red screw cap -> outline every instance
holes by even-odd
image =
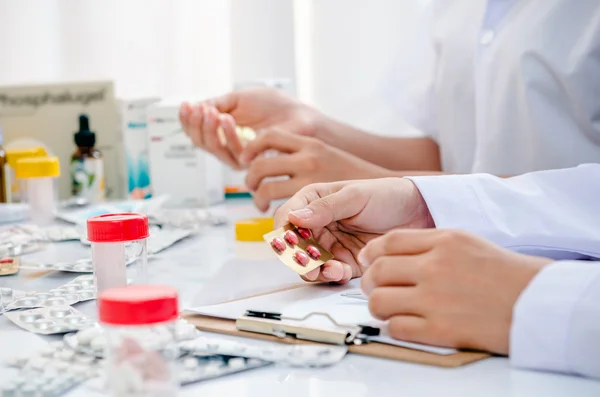
[[[149,325],[175,320],[178,316],[178,294],[176,290],[170,287],[160,286],[136,285],[109,289],[101,293],[99,299],[99,319],[101,323],[113,325]]]
[[[87,220],[87,233],[89,242],[120,242],[133,241],[147,238],[149,234],[148,217],[143,215],[128,213],[122,214],[110,214],[93,217]]]

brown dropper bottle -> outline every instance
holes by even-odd
[[[102,155],[100,151],[95,148],[96,140],[96,136],[94,132],[90,131],[89,126],[89,119],[87,115],[81,114],[79,117],[79,131],[74,134],[74,140],[77,147],[71,157],[71,163],[72,173],[82,166],[83,166],[87,159],[101,159]],[[73,174],[72,177],[72,194],[76,197],[80,195],[86,188],[86,186],[82,186],[80,182]]]

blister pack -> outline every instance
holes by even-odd
[[[14,357],[7,361],[7,365],[20,369],[20,373],[7,382],[0,386],[1,396],[34,396],[51,397],[63,395],[87,380],[97,376],[101,373],[100,361],[90,356],[78,354],[67,347],[62,341],[48,343],[42,350],[30,356]]]
[[[9,242],[15,244],[20,244],[34,242],[58,242],[79,240],[80,235],[76,228],[71,226],[52,226],[43,228],[35,225],[17,225],[4,228],[0,231],[0,241]]]
[[[94,325],[96,323],[77,310],[69,306],[56,306],[54,307],[48,307],[19,311],[5,312],[5,316],[15,324],[26,330],[34,333],[47,335],[56,334],[61,334],[78,330]]]
[[[46,292],[30,291],[26,292],[13,290],[9,288],[4,288],[0,289],[3,307],[6,310],[11,310],[37,308],[63,306],[68,306],[79,302],[96,299],[95,283],[92,275],[87,275],[78,277],[71,281],[55,289],[50,290]]]
[[[0,243],[0,257],[13,257],[20,256],[39,251],[43,249],[44,245],[39,243],[29,241],[31,242],[16,243],[12,242],[4,243],[6,242]]]
[[[100,358],[104,356],[104,350],[107,342],[101,327],[91,327],[82,330],[76,333],[68,334],[63,337],[65,344],[75,351],[85,354]],[[196,327],[183,319],[179,319],[175,325],[175,336],[178,342],[184,343],[194,339],[200,334]],[[156,339],[157,343],[168,333],[160,331],[160,327],[152,329],[154,330],[144,337],[148,338],[152,338]]]
[[[219,226],[227,223],[227,218],[204,209],[158,209],[158,210],[148,213],[151,222],[159,225],[195,231],[210,226]]]
[[[264,367],[273,363],[258,359],[212,354],[214,355],[194,356],[187,356],[182,358],[179,363],[179,377],[181,385],[185,385],[229,375],[241,372]]]
[[[201,337],[187,342],[182,343],[181,348],[188,353],[195,355],[218,354],[222,355],[235,356],[258,359],[269,362],[275,362],[297,367],[323,367],[333,365],[339,363],[345,356],[348,350],[346,346],[297,344],[287,345],[272,343],[264,343],[252,341],[239,342],[225,339],[221,339],[212,337],[208,338]]]
[[[320,246],[314,239],[310,230],[301,228],[297,228],[291,224],[286,224],[285,226],[274,231],[264,235],[264,239],[272,248],[282,262],[298,274],[303,275],[319,267],[329,260],[333,258],[332,254]]]
[[[5,257],[0,259],[0,276],[5,276],[12,275],[18,273],[20,266],[20,259],[18,258]]]

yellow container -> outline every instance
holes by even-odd
[[[37,158],[27,158],[19,160],[16,167],[16,178],[21,179],[57,177],[60,176],[60,165],[57,157],[41,157]]]
[[[264,235],[274,230],[274,222],[273,218],[250,218],[248,219],[241,220],[235,223],[236,240],[243,242],[263,242],[263,235]]]
[[[45,149],[41,147],[31,147],[29,148],[14,148],[6,149],[6,181],[6,189],[8,197],[8,202],[17,203],[21,201],[20,186],[17,180],[15,173],[16,166],[19,160],[27,158],[35,158],[48,156]]]

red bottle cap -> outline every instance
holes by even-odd
[[[87,234],[89,242],[118,242],[133,241],[149,237],[148,217],[144,215],[126,213],[124,214],[110,214],[93,217],[87,220]]]
[[[130,286],[107,289],[100,294],[99,301],[99,319],[101,323],[112,325],[149,325],[175,320],[178,316],[178,294],[176,290],[170,287],[160,286],[136,285]]]

